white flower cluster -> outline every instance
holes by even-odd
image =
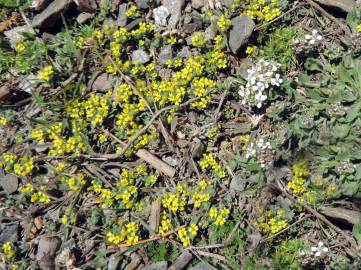
[[[261,60],[257,65],[247,70],[248,74],[246,80],[247,82],[245,86],[240,86],[239,94],[242,98],[242,104],[247,105],[250,107],[256,106],[258,108],[262,108],[263,102],[267,100],[267,90],[272,86],[279,86],[284,81],[280,78],[280,74],[278,73],[280,65],[278,63],[271,61]]]
[[[315,29],[313,30],[312,31],[310,36],[310,34],[306,34],[303,38],[297,38],[293,40],[293,43],[296,45],[312,45],[310,46],[316,45],[322,40],[322,36],[320,35],[316,29]]]
[[[305,250],[300,251],[300,255],[303,256],[311,256],[315,258],[319,258],[324,256],[325,255],[329,252],[329,250],[324,244],[322,241],[320,241],[317,246],[312,246],[310,250],[304,251]]]
[[[252,157],[256,157],[257,151],[261,150],[272,149],[270,142],[266,142],[263,138],[260,138],[259,140],[254,143],[255,142],[250,142],[247,148],[247,150],[245,154],[245,157],[248,158]]]

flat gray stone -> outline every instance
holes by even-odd
[[[169,264],[165,261],[161,261],[159,262],[153,263],[145,266],[143,270],[167,270],[167,265]]]
[[[11,194],[17,191],[18,185],[18,177],[12,174],[5,174],[7,175],[0,176],[0,185],[4,190],[7,194]]]
[[[232,28],[229,34],[229,44],[230,48],[233,53],[237,53],[241,47],[245,45],[248,41],[248,40],[252,33],[255,27],[255,24],[253,20],[246,15],[241,15],[243,16],[236,16],[236,17],[232,19]]]
[[[112,254],[114,255],[111,255],[108,261],[108,268],[106,269],[111,270],[117,270],[121,259],[121,256],[116,254]]]
[[[205,263],[201,262],[199,263],[194,266],[188,269],[191,270],[212,270],[212,268]]]
[[[141,9],[145,9],[149,8],[149,0],[135,0],[135,2],[138,8]]]
[[[355,0],[315,0],[320,4],[326,6],[343,11],[343,12],[347,13],[349,12],[358,5]]]
[[[5,226],[5,228],[1,231],[0,238],[0,245],[4,244],[6,242],[14,242],[18,241],[19,236],[18,233],[19,229],[19,225],[17,224],[13,224],[11,225]]]
[[[106,73],[102,73],[95,79],[92,85],[89,85],[90,88],[94,91],[106,92],[107,91],[112,88],[112,84],[113,76],[110,76],[112,75]]]
[[[38,262],[41,269],[46,270],[50,270],[55,269],[55,255],[59,248],[61,243],[59,239],[56,237],[42,237],[39,242],[38,246],[38,250],[36,255],[36,259]]]
[[[163,0],[163,5],[167,8],[171,15],[170,19],[169,17],[168,26],[171,28],[176,28],[177,25],[181,16],[183,7],[185,3],[185,1],[183,0]]]
[[[21,33],[30,33],[35,34],[32,28],[26,25],[22,26],[15,27],[10,30],[4,32],[4,34],[9,40],[10,43],[14,48],[16,44],[16,41],[22,38],[23,36],[22,37]]]
[[[80,24],[82,24],[86,22],[94,16],[92,13],[83,12],[81,13],[77,16],[76,21]]]
[[[167,62],[167,60],[171,59],[172,57],[172,47],[171,45],[167,45],[162,47],[158,56],[158,62],[163,65]]]
[[[126,26],[127,22],[126,9],[127,11],[127,4],[123,3],[125,4],[121,4],[119,7],[118,19],[117,23],[119,27],[123,27]]]
[[[132,62],[133,64],[137,62],[139,64],[144,64],[150,61],[150,57],[144,50],[140,49],[139,49],[132,52]]]
[[[192,0],[192,7],[195,9],[201,9],[205,4],[205,0]]]
[[[170,12],[167,7],[163,6],[159,6],[159,7],[154,9],[153,12],[154,17],[155,25],[159,27],[163,27],[167,26],[167,18],[170,16]]]
[[[230,190],[238,192],[242,192],[245,189],[246,181],[242,179],[241,178],[239,175],[235,175],[232,179],[231,183],[230,184]]]
[[[69,8],[70,4],[74,1],[72,0],[55,0],[43,11],[39,14],[34,17],[32,24],[33,27],[48,28],[52,27],[60,18],[60,14]]]

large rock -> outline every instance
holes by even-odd
[[[169,11],[171,15],[168,22],[168,26],[171,28],[176,28],[177,25],[181,16],[183,5],[184,7],[185,1],[186,0],[163,0],[163,4]]]
[[[119,27],[123,27],[126,26],[127,22],[127,17],[126,12],[127,8],[127,4],[124,3],[119,6],[118,21],[118,25]]]
[[[233,53],[237,53],[241,47],[245,45],[248,41],[248,40],[252,33],[255,27],[255,24],[253,20],[246,15],[241,15],[243,16],[238,16],[232,19],[232,28],[229,34],[229,44],[230,48]]]
[[[154,9],[153,12],[154,17],[155,25],[159,27],[165,27],[167,24],[167,19],[170,14],[170,11],[164,6],[159,6],[159,7]]]
[[[0,185],[4,190],[7,194],[11,194],[17,191],[18,185],[18,177],[12,174],[5,174],[7,175],[0,176]]]
[[[1,232],[0,237],[0,245],[4,244],[6,242],[14,242],[18,241],[19,236],[18,234],[19,228],[19,224],[14,224],[6,226],[5,227]]]
[[[161,261],[159,262],[158,262],[151,264],[145,266],[143,270],[167,270],[167,265],[169,264],[165,261]]]
[[[10,30],[4,32],[4,34],[8,39],[10,43],[13,47],[15,47],[17,40],[21,39],[22,37],[22,33],[30,33],[35,34],[32,28],[26,25],[22,26],[15,27]]]
[[[357,5],[356,1],[352,0],[317,0],[315,1],[319,3],[322,5],[337,9],[347,13],[357,6]]]
[[[163,65],[170,59],[172,58],[172,46],[170,45],[166,45],[162,47],[158,56],[158,62]]]
[[[150,57],[144,50],[140,49],[139,49],[132,52],[132,63],[144,64],[150,61]]]
[[[188,269],[191,270],[212,270],[212,269],[208,264],[201,262],[199,263],[194,266]]]
[[[61,13],[66,11],[70,6],[73,1],[74,0],[55,0],[42,12],[34,17],[32,24],[33,27],[48,28],[52,27],[60,18],[61,17]]]
[[[36,255],[36,259],[39,263],[40,269],[47,270],[51,270],[55,269],[55,256],[60,246],[60,240],[56,237],[42,237],[39,242],[38,246],[38,250]]]

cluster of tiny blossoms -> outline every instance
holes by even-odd
[[[28,183],[20,190],[22,194],[23,193],[31,196],[31,202],[35,203],[35,202],[39,203],[43,203],[47,204],[50,203],[50,198],[46,193],[46,188],[45,186],[41,186],[38,191],[35,191],[33,185],[29,183]]]
[[[209,214],[210,218],[214,220],[214,224],[218,226],[223,226],[227,220],[228,217],[230,213],[230,210],[227,208],[217,209],[216,207],[212,207],[209,211]]]
[[[13,172],[16,175],[25,177],[31,175],[32,172],[34,168],[33,158],[26,156],[18,157],[17,155],[13,154],[4,153],[1,157],[0,162],[0,166],[4,166],[5,171],[9,172]]]
[[[313,46],[319,44],[319,43],[322,39],[322,37],[315,28],[313,31],[312,29],[311,35],[309,34],[307,34],[300,38],[295,38],[293,41],[294,44],[298,46],[300,45],[304,45]]]
[[[111,232],[111,231],[106,234],[106,239],[110,244],[117,245],[124,243],[129,245],[133,245],[137,243],[139,240],[139,225],[134,222],[131,222],[121,226],[120,233],[119,232],[115,233]]]
[[[288,187],[293,193],[300,194],[300,195],[306,192],[305,181],[305,179],[309,177],[310,173],[308,169],[307,162],[304,158],[297,165],[297,163],[293,165],[293,176],[292,180],[288,182]]]
[[[229,19],[228,19],[226,14],[222,14],[219,18],[217,22],[217,26],[219,29],[221,33],[225,33],[232,25],[232,21]]]
[[[179,230],[178,232],[178,236],[184,246],[186,247],[190,245],[192,239],[196,236],[198,231],[198,226],[195,224],[193,223],[192,222],[188,228],[184,227]]]
[[[51,78],[53,73],[54,73],[53,67],[51,66],[46,66],[43,70],[39,70],[38,73],[38,78],[46,82],[49,82]]]
[[[261,108],[268,97],[267,95],[267,91],[270,87],[275,86],[279,86],[284,81],[280,78],[280,74],[278,72],[280,65],[277,63],[272,61],[268,61],[261,59],[257,65],[247,70],[246,85],[240,87],[239,94],[241,96],[242,100],[241,99],[242,104],[252,107],[256,106],[257,108]]]
[[[277,0],[246,0],[246,9],[244,13],[247,14],[250,18],[255,19],[260,22],[264,21],[268,22],[281,15],[281,10],[279,7],[279,1]]]
[[[9,260],[13,258],[15,255],[15,248],[13,244],[9,242],[6,242],[2,245],[1,250],[4,255],[2,258],[2,262],[4,263]]]
[[[276,211],[266,211],[258,218],[256,226],[257,228],[267,234],[272,233],[270,234],[274,234],[277,233],[283,229],[287,226],[287,221],[284,210],[283,209],[279,209]]]
[[[200,162],[200,166],[202,170],[205,170],[210,169],[214,175],[221,179],[225,177],[226,176],[226,172],[216,160],[213,154],[211,153],[207,154],[203,154],[203,157]]]

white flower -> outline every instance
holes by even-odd
[[[321,39],[322,41],[322,36],[321,35],[317,35],[316,39],[320,41]]]
[[[319,252],[318,250],[315,254],[316,257],[319,257],[321,254],[320,250]]]
[[[314,252],[318,251],[317,250],[317,247],[311,247],[311,251]]]
[[[315,35],[319,32],[315,29],[313,30],[312,31],[312,35]]]
[[[326,247],[323,247],[322,251],[325,253],[326,253],[330,250]]]
[[[307,40],[311,39],[311,35],[307,35],[309,34],[305,35],[305,39]]]

